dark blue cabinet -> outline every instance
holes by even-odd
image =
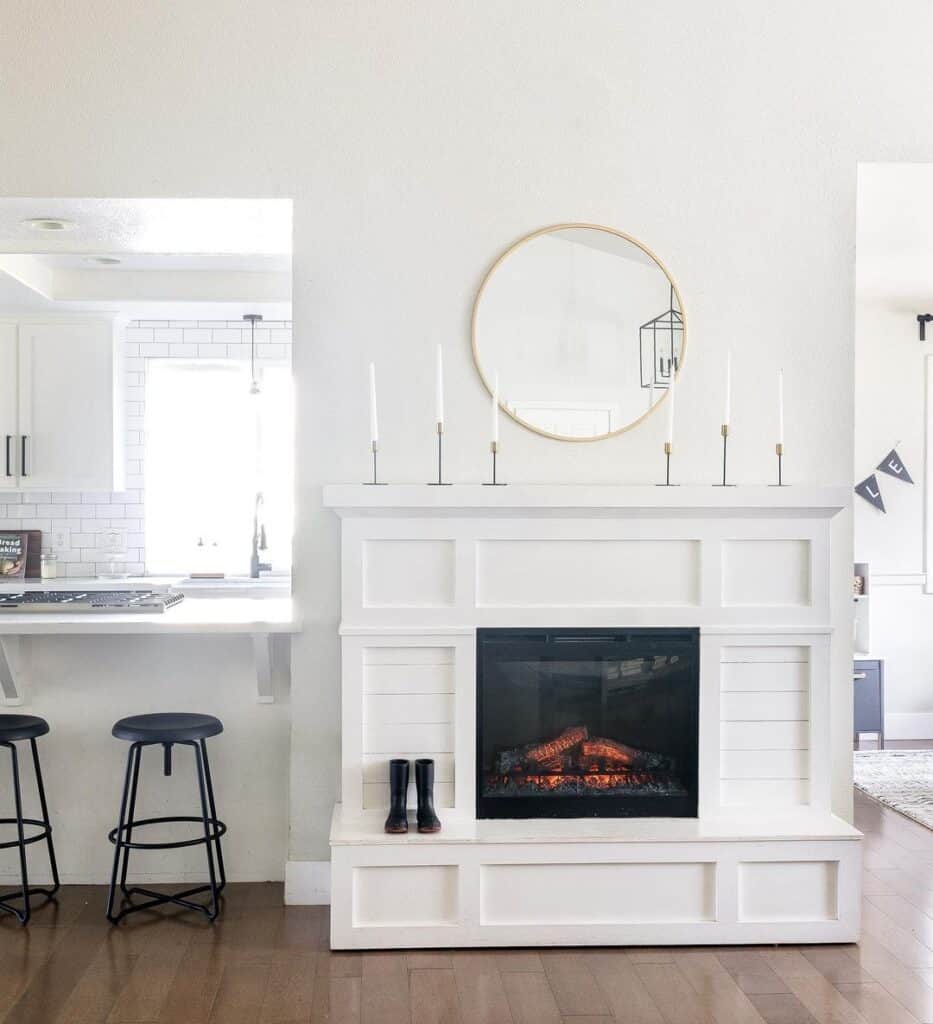
[[[884,748],[884,661],[880,660],[858,660],[854,662],[853,682],[854,686],[854,737],[857,744],[860,733],[876,733],[878,737],[879,747]]]

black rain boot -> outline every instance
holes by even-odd
[[[418,833],[435,833],[441,830],[441,823],[435,812],[433,791],[434,785],[434,771],[435,767],[433,759],[416,759],[415,766],[416,786],[418,801],[417,817]]]
[[[408,832],[407,805],[407,794],[409,782],[410,765],[407,759],[390,759],[390,811],[385,823],[385,832],[392,834],[403,834]]]

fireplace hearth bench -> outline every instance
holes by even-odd
[[[845,488],[676,488],[512,485],[508,488],[332,485],[323,500],[342,520],[342,798],[334,810],[331,833],[331,944],[334,949],[504,946],[851,942],[859,935],[860,834],[832,811],[833,779],[844,792],[847,728],[830,729],[830,707],[845,707],[847,586],[829,574],[835,545],[845,540]],[[391,757],[435,759],[439,834],[384,834]],[[520,639],[506,657],[489,662],[483,641]]]

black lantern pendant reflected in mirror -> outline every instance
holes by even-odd
[[[682,312],[677,309],[674,288],[670,287],[669,309],[639,327],[640,380],[642,388],[665,388],[669,386],[672,375],[679,369],[684,339],[684,322]]]

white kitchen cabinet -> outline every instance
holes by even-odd
[[[17,466],[15,446],[18,440],[18,369],[17,325],[8,323],[0,323],[0,491],[18,488]]]
[[[0,470],[5,470],[6,438],[12,435],[10,476],[3,476],[4,486],[32,490],[120,490],[123,485],[122,387],[115,324],[108,319],[92,319],[77,321],[21,321],[14,325],[15,341],[10,339],[10,324],[0,324],[0,354],[16,365],[15,373],[6,374],[16,385],[0,381],[0,418],[11,401],[16,411],[0,437]]]

